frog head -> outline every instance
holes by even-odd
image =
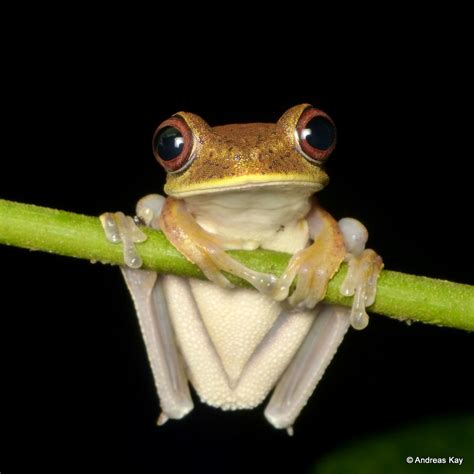
[[[153,138],[153,151],[156,158],[167,172],[165,191],[170,196],[181,198],[202,194],[277,186],[296,188],[306,188],[310,194],[319,191],[328,183],[329,179],[322,166],[334,148],[336,140],[336,133],[334,124],[330,117],[320,110],[308,104],[302,104],[289,109],[275,124],[265,123],[235,124],[211,127],[199,116],[186,112],[179,112],[158,127]]]

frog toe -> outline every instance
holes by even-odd
[[[299,306],[308,309],[314,308],[324,297],[329,280],[327,268],[324,266],[318,266],[314,267],[308,262],[301,267],[298,273],[298,278],[295,290],[289,298],[289,303],[293,306]]]

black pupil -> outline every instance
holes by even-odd
[[[311,147],[321,150],[326,150],[331,147],[335,139],[335,128],[329,120],[322,116],[317,116],[308,121],[301,133],[301,138],[306,140]]]
[[[170,126],[166,126],[161,129],[158,133],[155,140],[155,149],[161,159],[167,161],[171,160],[175,158],[180,154],[183,149],[184,145],[184,139],[182,134],[177,128]]]

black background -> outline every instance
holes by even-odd
[[[357,49],[336,61],[336,67],[282,50],[269,60],[262,50],[250,65],[246,49],[204,55],[205,45],[189,53],[175,47],[150,46],[145,50],[110,49],[107,41],[91,46],[69,44],[65,53],[56,37],[49,42],[30,41],[23,52],[4,59],[3,120],[4,149],[0,180],[0,197],[92,215],[120,209],[132,215],[135,201],[145,194],[162,191],[163,175],[151,153],[151,136],[159,123],[181,109],[197,113],[212,125],[240,122],[275,122],[287,108],[309,101],[331,115],[338,127],[339,144],[326,165],[332,182],[320,195],[321,202],[336,217],[350,216],[360,219],[370,231],[370,245],[382,255],[387,269],[473,284],[472,259],[472,93],[467,58],[437,44],[419,43],[369,54]],[[365,332],[350,331],[325,377],[296,424],[293,439],[269,426],[261,408],[246,412],[223,412],[198,403],[187,419],[155,427],[159,408],[133,308],[117,268],[19,249],[0,247],[3,279],[2,286],[1,430],[4,438],[0,461],[11,465],[11,473],[26,465],[64,473],[80,467],[88,472],[100,467],[107,472],[180,472],[185,468],[210,472],[250,472],[258,466],[278,472],[305,472],[320,456],[351,441],[433,417],[472,412],[472,335],[457,330],[414,324],[410,326],[375,314]]]

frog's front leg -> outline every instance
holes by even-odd
[[[281,301],[288,297],[293,281],[297,279],[295,289],[289,298],[289,303],[293,306],[298,306],[310,309],[314,308],[318,302],[324,298],[329,281],[338,270],[346,255],[346,249],[343,236],[337,223],[324,209],[314,203],[310,212],[306,218],[309,228],[310,238],[314,241],[311,245],[295,253],[291,259],[286,269],[274,285],[272,295],[276,300]]]
[[[383,266],[382,259],[372,249],[364,249],[368,234],[364,226],[354,219],[346,218],[340,220],[339,224],[323,209],[315,202],[307,218],[312,244],[296,253],[291,259],[286,270],[273,286],[272,296],[278,300],[283,300],[288,297],[292,283],[297,277],[296,288],[289,298],[289,303],[294,306],[301,306],[311,309],[324,298],[329,281],[337,271],[341,263],[345,260],[349,263],[348,273],[340,289],[341,293],[346,296],[355,295],[350,316],[352,326],[356,329],[363,329],[368,324],[368,317],[365,308],[373,303],[375,298],[377,280]]]
[[[160,227],[168,239],[179,251],[200,268],[209,280],[224,288],[230,288],[234,285],[220,272],[224,271],[244,279],[262,293],[269,294],[276,279],[273,275],[257,272],[239,263],[225,252],[226,247],[232,248],[232,242],[223,240],[217,236],[209,233],[198,224],[187,208],[184,201],[168,197],[163,208],[160,220]]]
[[[127,266],[122,266],[121,270],[133,299],[139,321],[155,383],[160,400],[162,411],[157,424],[163,424],[168,418],[180,419],[192,410],[193,404],[189,390],[187,378],[181,355],[178,350],[165,296],[162,287],[162,277],[155,272],[136,269],[142,264],[134,244],[145,240],[146,236],[137,226],[133,219],[120,213],[105,213],[100,218],[107,237],[112,242],[122,242],[124,249],[124,260]],[[140,220],[148,226],[159,229],[159,218],[164,200],[163,196],[155,195],[149,195],[138,202],[136,212]]]

